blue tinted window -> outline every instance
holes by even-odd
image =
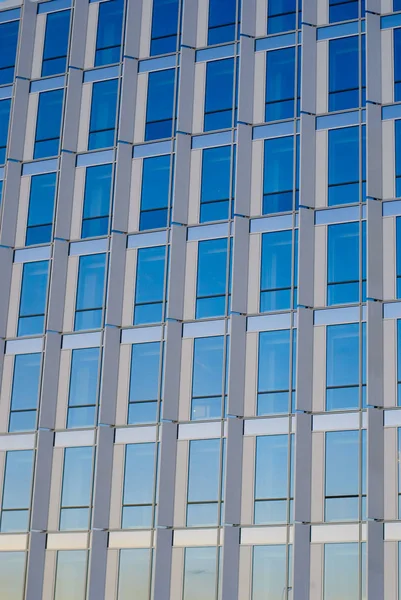
[[[360,408],[360,384],[366,385],[366,353],[365,324],[361,326],[357,323],[345,324],[328,326],[326,331],[327,345],[326,368],[326,410],[339,410]]]
[[[228,247],[226,238],[202,241],[198,245],[198,265],[197,288],[196,311],[196,318],[204,318],[216,316],[223,316],[226,312],[227,280],[227,259]]]
[[[88,167],[86,170],[86,175],[83,215],[81,238],[107,235],[108,231],[113,168],[111,164],[107,164]]]
[[[8,99],[0,101],[0,164],[5,164],[6,160],[6,151],[8,135],[9,124],[11,103],[11,99]]]
[[[12,451],[6,453],[6,459],[3,490],[1,517],[1,532],[22,531],[29,531],[29,512],[31,501],[32,480],[33,472],[34,451],[30,450]]]
[[[42,334],[44,330],[47,292],[48,272],[48,261],[39,261],[24,264],[22,276],[21,295],[19,311],[18,330],[18,336]]]
[[[298,202],[298,160],[296,166],[294,163],[294,151],[296,150],[298,159],[299,135],[296,139],[297,149],[294,148],[294,136],[289,136],[285,137],[265,140],[264,147],[264,172],[263,195],[263,214],[268,214],[281,212],[285,212],[293,210],[294,200],[294,182],[296,186],[296,209]],[[295,166],[297,171],[294,176]]]
[[[128,424],[132,424],[154,422],[158,421],[158,403],[160,396],[161,373],[162,347],[160,342],[151,342],[147,343],[133,344],[131,358],[131,368],[128,411]]]
[[[201,547],[197,548],[185,548],[184,575],[184,581],[183,600],[196,600],[199,596],[199,590],[201,590],[202,596],[202,600],[216,600],[216,592],[218,561],[217,551],[215,547]]]
[[[357,107],[365,104],[365,98],[364,81],[360,82],[360,71],[364,62],[364,36],[362,36],[362,56],[360,59],[359,44],[359,36],[350,36],[329,41],[329,111],[334,111]],[[362,82],[362,103],[360,96],[360,86]]]
[[[31,177],[31,184],[25,244],[27,246],[51,242],[52,237],[53,219],[56,188],[56,173],[49,173]]]
[[[396,286],[396,290],[397,298],[401,298],[401,218],[397,216],[396,221]]]
[[[105,288],[106,254],[96,254],[94,255],[81,256],[79,262],[79,268],[75,318],[75,330],[97,329],[102,326],[102,311]]]
[[[0,24],[0,85],[12,83],[14,78],[14,71],[18,39],[19,21],[14,21]]]
[[[176,69],[168,69],[149,73],[146,120],[145,137],[145,141],[148,141],[165,138],[170,138],[173,134],[174,102],[175,79],[176,73]]]
[[[291,495],[289,471],[290,464],[289,460],[291,450],[288,435],[257,436],[256,449],[255,492],[254,523],[258,524],[286,522],[290,521],[289,508],[289,499]]]
[[[150,56],[176,52],[177,48],[178,17],[179,13],[179,0],[153,0],[153,7]]]
[[[95,59],[95,66],[100,66],[120,62],[122,35],[122,31],[124,4],[123,0],[109,0],[111,1],[99,3],[99,12]]]
[[[208,45],[218,44],[232,41],[237,39],[237,0],[209,0],[209,15],[208,38]]]
[[[92,102],[89,132],[88,149],[92,150],[114,146],[117,111],[118,79],[115,79],[98,82],[93,84]]]
[[[64,89],[52,90],[54,91],[43,92],[39,94],[39,103],[38,107],[36,131],[34,150],[34,159],[51,157],[59,154],[59,147],[61,131],[63,100]]]
[[[221,460],[220,443],[220,439],[210,439],[208,440],[198,440],[190,442],[189,457],[188,482],[187,526],[210,526],[219,524],[218,509],[219,509],[218,502],[220,494],[221,469],[220,460]]]
[[[360,191],[361,166],[362,168],[362,201],[366,201],[366,176],[365,171],[366,129],[363,125],[362,130],[358,127],[351,127],[329,130],[328,137],[328,183],[329,187],[328,194],[328,202],[329,206],[344,204],[356,203],[361,200]],[[362,154],[361,151],[361,142],[362,144]]]
[[[287,560],[286,545],[256,546],[253,547],[253,557],[252,600],[265,600],[268,598],[274,600],[282,600],[287,589],[291,589],[287,584]]]
[[[57,12],[48,14],[47,16],[42,65],[42,77],[65,73],[67,69],[67,62],[68,46],[70,23],[70,10]]]
[[[232,151],[230,146],[219,147],[203,150],[202,163],[201,198],[200,217],[201,223],[219,220],[228,220],[230,212],[229,210],[231,201],[234,192],[232,183],[233,183],[234,174],[231,168]]]
[[[397,323],[397,387],[398,405],[401,406],[401,320],[398,320]],[[400,486],[401,484],[401,477],[400,479]],[[401,488],[400,491],[401,494]]]
[[[64,452],[64,464],[60,514],[60,530],[85,530],[89,528],[92,487],[93,463],[93,447],[90,446],[86,447],[74,447],[66,448]]]
[[[291,357],[291,330],[266,331],[259,334],[259,340],[258,389],[258,397],[257,414],[262,415],[291,412],[291,396],[290,392],[291,388],[295,386],[295,380],[291,381],[292,370],[291,369],[291,359],[294,366],[295,364],[295,331],[293,332],[292,353]]]
[[[360,465],[362,448],[360,431],[337,431],[326,433],[326,439],[325,458],[326,462],[325,477],[325,521],[356,521],[361,518],[365,519],[366,515],[361,515],[360,508]]]
[[[343,600],[356,600],[361,598],[359,591],[360,571],[360,564],[358,543],[340,543],[336,544],[324,544],[324,593],[323,600],[338,600],[339,597]]]
[[[197,338],[194,342],[193,375],[192,388],[192,400],[191,419],[195,420],[215,418],[220,418],[222,414],[222,406],[224,363],[224,336],[216,336],[218,337]]]
[[[290,31],[300,27],[301,21],[301,2],[296,0],[268,0],[268,11],[267,30],[268,34],[281,33],[281,32]],[[298,9],[298,22],[297,19],[297,7]]]
[[[3,551],[0,554],[0,579],[3,593],[5,597],[14,600],[23,600],[24,596],[25,582],[25,566],[27,553],[25,551],[21,552],[11,551],[7,552]]]
[[[266,53],[266,95],[265,122],[293,118],[295,115],[295,93],[296,87],[295,83],[296,67],[296,47],[288,48],[270,51]]]
[[[118,580],[118,600],[132,600],[133,597],[136,600],[148,600],[151,596],[150,590],[151,582],[151,575],[152,553],[152,549],[122,549],[120,553]]]
[[[401,9],[401,0],[393,0],[393,11],[400,11]]]
[[[70,600],[85,600],[87,576],[87,551],[82,550],[57,551],[57,560],[55,586],[55,593],[54,600],[64,600],[67,598]]]
[[[91,427],[95,426],[96,409],[98,394],[100,348],[74,349],[72,353],[67,422],[67,428],[86,427]]]
[[[14,370],[9,422],[9,432],[35,430],[37,413],[39,399],[41,366],[41,353],[16,355],[14,362]]]
[[[146,248],[138,249],[136,287],[135,294],[134,325],[160,322],[164,320],[163,307],[164,301],[166,258],[166,246]]]
[[[296,305],[297,267],[297,231],[286,230],[272,233],[267,233],[262,235],[261,269],[261,281],[260,312],[290,309],[293,304]]]
[[[396,28],[398,29],[394,29],[394,87],[394,100],[397,102],[401,100],[401,28]],[[401,7],[397,10],[401,10]]]
[[[146,443],[142,444],[131,444],[126,446],[126,452],[124,486],[123,496],[122,525],[122,529],[133,528],[149,528],[153,527],[153,506],[155,499],[155,483],[156,464],[155,460],[156,446],[154,443]]]
[[[328,306],[340,304],[355,303],[366,300],[365,229],[365,222],[361,227],[359,222],[354,222],[328,226],[328,271],[327,304]],[[362,228],[362,243],[360,237],[360,231]],[[362,262],[361,259],[361,250],[362,252]]]
[[[396,197],[401,197],[401,120],[395,120],[395,154],[396,188]],[[401,52],[401,45],[400,50]]]
[[[146,230],[167,227],[168,212],[171,182],[171,155],[159,156],[144,159],[143,164],[142,180],[141,203],[140,223],[139,230]]]
[[[234,68],[235,62],[234,58],[227,58],[227,59],[208,62],[206,68],[205,116],[204,121],[204,131],[208,131],[231,128],[233,124],[234,78]]]
[[[331,23],[349,20],[358,19],[359,15],[359,0],[330,0],[329,7],[329,22]],[[361,16],[364,16],[365,9],[364,7],[365,3],[364,0],[361,0]]]

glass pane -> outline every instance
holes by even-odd
[[[130,444],[126,446],[125,476],[124,483],[123,504],[152,504],[154,501],[155,479],[155,443],[147,443],[145,444]]]
[[[16,355],[14,362],[14,372],[12,393],[11,406],[11,410],[37,409],[40,378],[41,364],[41,353]]]
[[[152,554],[151,550],[145,549],[125,549],[120,551],[118,587],[118,600],[148,600],[150,591],[151,564]]]
[[[324,559],[324,600],[354,600],[359,599],[359,555],[357,543],[346,543],[342,544],[325,544]]]
[[[276,545],[274,546],[255,546],[253,550],[253,567],[252,590],[252,600],[283,600],[286,596],[286,545]]]
[[[31,501],[31,495],[33,468],[34,451],[30,450],[12,451],[6,453],[6,463],[3,490],[3,494],[2,509],[29,509]]]
[[[216,548],[210,547],[206,548],[186,548],[185,553],[184,578],[184,589],[183,600],[216,600],[217,566],[217,555]]]
[[[25,552],[0,552],[0,577],[2,594],[5,600],[23,600],[25,584],[25,570],[26,556]]]
[[[55,600],[85,600],[86,590],[87,560],[87,551],[73,550],[75,551],[57,551],[56,579],[55,584]]]
[[[66,448],[64,455],[64,467],[62,496],[61,503],[62,507],[88,507],[91,501],[93,462],[93,447],[74,447],[72,448]]]

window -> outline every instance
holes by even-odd
[[[158,247],[142,248],[138,250],[134,314],[134,325],[153,323],[158,323],[164,320],[165,278],[166,280],[166,246],[159,246]]]
[[[366,405],[366,325],[355,323],[328,326],[326,332],[327,355],[326,360],[326,410],[330,411],[334,410],[357,409]]]
[[[358,127],[349,127],[329,130],[328,135],[328,206],[356,203],[366,200],[366,127],[362,125],[362,130]],[[362,189],[360,184],[362,178]]]
[[[260,312],[267,312],[279,310],[287,310],[296,305],[297,283],[297,253],[298,255],[297,241],[298,237],[297,230],[287,230],[271,233],[266,233],[262,235],[261,267],[261,279]]]
[[[99,329],[102,325],[102,317],[105,289],[106,267],[106,254],[96,254],[92,255],[81,256],[79,260],[79,269],[77,291],[74,330]]]
[[[268,598],[274,600],[289,600],[293,597],[290,594],[291,589],[290,585],[291,579],[291,546],[279,545],[273,545],[269,546],[253,546],[253,553],[252,586],[252,600],[265,600]]]
[[[124,549],[119,551],[118,595],[117,600],[132,600],[133,597],[136,600],[148,600],[151,596],[150,588],[151,584],[152,551],[148,549]]]
[[[175,95],[175,85],[176,69],[166,69],[168,70],[157,71],[149,73],[145,134],[145,141],[155,140],[165,138],[169,138],[174,134],[173,130]]]
[[[37,414],[39,400],[41,368],[41,353],[35,353],[33,354],[23,354],[15,356],[9,423],[9,432],[25,431],[34,430],[36,426]]]
[[[364,507],[361,502],[365,503],[366,497],[362,498],[361,493],[365,495],[365,474],[366,464],[365,435],[366,431],[336,431],[326,433],[325,458],[326,462],[325,475],[325,521],[355,521],[366,519]]]
[[[210,45],[219,44],[236,40],[238,36],[237,29],[237,25],[239,6],[237,6],[237,0],[210,0],[209,5],[208,43]]]
[[[68,600],[85,600],[86,595],[87,577],[87,552],[84,550],[65,550],[57,552],[56,574],[55,587],[55,593],[54,600],[64,600],[68,597]]]
[[[339,543],[331,544],[324,544],[324,593],[323,600],[338,600],[339,597],[343,600],[363,600],[366,596],[366,552],[365,548],[366,544],[362,543],[360,549],[358,543]]]
[[[25,244],[28,246],[52,242],[53,219],[56,190],[56,183],[57,173],[48,173],[46,174],[32,176],[31,183],[29,205]]]
[[[397,298],[401,298],[401,218],[397,216],[396,221],[396,292]]]
[[[257,410],[258,416],[263,415],[294,412],[295,392],[296,341],[296,330],[263,331],[259,335],[258,391]],[[291,333],[292,335],[292,346],[291,343]]]
[[[231,213],[230,208],[230,204],[234,197],[235,161],[235,149],[230,146],[222,146],[224,147],[211,148],[204,150],[202,156],[202,172],[200,206],[200,223],[221,220],[227,220]]]
[[[365,105],[365,77],[364,72],[365,38],[363,35],[360,42],[359,36],[346,37],[330,40],[329,45],[329,112],[352,108]],[[361,51],[358,49],[361,43]]]
[[[140,231],[167,227],[168,221],[168,210],[170,203],[171,175],[171,166],[172,160],[170,155],[163,155],[144,159],[143,163],[142,178],[141,203],[140,222],[139,227]]]
[[[108,235],[110,206],[112,185],[113,166],[109,164],[88,167],[86,170],[85,191],[83,212],[82,229],[81,237],[83,238]]]
[[[122,37],[124,2],[123,0],[109,0],[111,1],[99,4],[99,12],[95,59],[95,66],[99,66],[116,63],[120,62]]]
[[[398,320],[397,323],[397,390],[398,406],[401,406],[401,320]],[[401,460],[401,454],[400,457]]]
[[[328,266],[327,289],[327,306],[335,305],[362,302],[366,301],[366,277],[365,222],[353,222],[328,226]]]
[[[329,22],[332,23],[350,20],[359,19],[359,4],[358,0],[330,0],[329,5]],[[361,0],[361,15],[363,18],[365,11],[365,1]]]
[[[217,239],[202,241],[198,243],[198,265],[197,286],[196,309],[196,318],[198,319],[225,315],[227,310],[227,284],[229,263],[228,265],[229,252],[227,240],[226,238]]]
[[[20,301],[18,327],[18,336],[22,336],[40,334],[44,332],[46,306],[49,261],[39,261],[24,264],[22,274],[21,296]]]
[[[47,14],[42,66],[42,77],[65,73],[67,69],[67,60],[71,10],[66,10],[58,12]]]
[[[179,7],[180,3],[179,0],[153,0],[153,12],[152,19],[151,40],[150,55],[152,56],[176,52],[177,48],[178,27]]]
[[[155,497],[156,479],[156,443],[144,443],[142,444],[130,444],[126,446],[124,488],[123,494],[122,525],[122,529],[137,528],[152,528],[154,524]]]
[[[401,455],[401,430],[399,427],[397,430],[397,454],[398,476],[398,519],[400,519],[401,511],[401,459],[400,461]]]
[[[295,30],[297,28],[301,29],[301,15],[302,5],[300,1],[294,0],[269,0],[268,5],[267,33],[272,34]],[[298,21],[297,18],[297,10],[298,12]]]
[[[58,90],[43,92],[39,94],[39,99],[34,150],[34,159],[45,158],[59,155],[59,148],[61,131],[63,100],[64,90],[59,88]]]
[[[401,101],[401,28],[395,28],[394,31],[394,98],[395,102]],[[401,6],[397,10],[401,10]]]
[[[224,371],[224,336],[214,336],[203,338],[195,338],[194,344],[192,395],[191,420],[220,418],[222,414],[223,393],[227,392],[228,355],[228,343],[226,343],[226,371]],[[226,378],[225,383],[223,380],[223,374]]]
[[[202,600],[217,600],[218,559],[218,550],[214,547],[199,547],[195,548],[185,548],[184,573],[184,583],[183,600],[198,600],[199,596],[199,590],[202,590]]]
[[[25,588],[25,575],[26,553],[24,552],[6,551],[0,551],[0,576],[3,598],[9,598],[13,600],[23,600]]]
[[[234,82],[234,74],[235,58],[226,58],[228,59],[207,62],[206,71],[205,104],[204,131],[209,131],[232,128],[233,124]]]
[[[88,427],[93,427],[96,422],[96,409],[99,389],[100,367],[100,357],[101,353],[99,348],[85,348],[81,349],[74,349],[72,353],[69,398],[68,405],[67,428]]]
[[[293,490],[293,452],[292,447],[293,441],[292,436],[284,435],[273,435],[269,436],[261,436],[256,438],[255,496],[254,517],[254,524],[281,523],[292,522],[292,504]]]
[[[291,211],[294,209],[294,187],[295,189],[295,209],[298,209],[299,169],[299,136],[296,136],[296,149],[294,146],[294,136],[286,136],[286,137],[267,139],[264,143],[264,172],[263,195],[263,205],[262,214],[267,214]],[[294,163],[294,151],[296,154],[296,163]]]
[[[159,417],[159,400],[161,395],[162,373],[162,352],[163,346],[158,342],[132,344],[130,385],[129,392],[128,417],[128,424],[151,423],[158,421]]]
[[[93,446],[86,447],[74,447],[66,448],[64,454],[64,461],[63,480],[60,511],[60,530],[86,530],[90,528],[91,499],[92,495],[93,461]]]
[[[117,111],[118,79],[111,79],[105,81],[97,82],[93,84],[91,113],[89,131],[88,150],[93,150],[115,146],[115,134]]]
[[[25,532],[29,530],[29,524],[33,471],[34,451],[30,450],[20,450],[18,451],[11,451],[6,453],[6,458],[1,511],[1,533],[12,532]]]
[[[19,21],[12,21],[0,24],[0,85],[3,85],[12,83],[14,78],[14,71],[17,48],[18,41]]]
[[[266,122],[293,118],[298,111],[296,108],[295,94],[298,86],[297,94],[299,99],[300,83],[296,84],[296,64],[300,65],[300,51],[298,51],[298,59],[295,47],[280,49],[266,52],[266,95],[265,120]],[[298,67],[298,81],[300,78],[300,70]]]
[[[217,525],[220,523],[219,506],[219,500],[222,490],[222,466],[221,439],[209,439],[203,440],[190,441],[189,446],[188,496],[187,497],[187,526],[197,526],[199,527]]]
[[[395,120],[395,162],[396,180],[395,184],[396,188],[396,196],[397,198],[401,197],[401,120]],[[400,45],[400,53],[401,51],[401,43]],[[0,112],[1,110],[1,102],[0,104]]]
[[[9,124],[11,104],[11,99],[7,99],[0,101],[0,164],[5,164],[6,160],[6,151],[7,145]],[[0,30],[1,32],[1,25]]]

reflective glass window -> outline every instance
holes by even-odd
[[[252,578],[252,600],[282,600],[287,599],[286,590],[290,591],[287,579],[287,564],[288,561],[286,545],[278,545],[260,546],[253,546],[253,553]],[[291,600],[291,595],[289,595],[287,600]]]
[[[19,450],[17,451],[10,451],[6,453],[5,471],[4,475],[1,517],[1,533],[8,532],[28,531],[31,500],[34,457],[34,450]]]
[[[41,368],[41,353],[36,353],[32,354],[26,354],[16,355],[14,361],[14,368],[9,423],[9,432],[25,431],[34,430],[36,425],[38,404],[39,400]]]
[[[401,28],[395,28],[394,31],[394,98],[395,102],[401,101]],[[401,6],[397,10],[401,10]]]
[[[55,591],[54,600],[85,600],[86,595],[87,575],[87,552],[84,550],[66,550],[57,552]]]
[[[45,158],[59,155],[59,149],[61,129],[64,89],[58,89],[50,91],[39,93],[39,102],[38,106],[36,130],[34,150],[34,159]]]
[[[25,242],[26,246],[51,242],[52,235],[57,174],[55,173],[49,173],[45,174],[32,176],[31,181],[28,215]]]
[[[159,419],[159,403],[161,383],[162,351],[163,347],[160,342],[147,342],[149,343],[132,344],[130,385],[129,392],[128,417],[128,423],[133,424],[155,422]]]
[[[296,47],[290,47],[282,49],[269,51],[266,54],[266,93],[265,122],[294,118],[296,111],[295,95],[299,96],[299,89],[297,93],[296,76],[296,65],[300,63],[300,51],[296,59]]]
[[[218,502],[221,490],[221,446],[220,439],[209,439],[207,440],[190,441],[188,480],[187,515],[187,526],[210,526],[219,524],[219,506]]]
[[[329,111],[337,111],[365,105],[365,79],[363,66],[364,64],[364,50],[365,36],[361,37],[361,53],[359,49],[360,41],[359,35],[335,39],[329,41]]]
[[[167,251],[165,246],[158,246],[149,248],[142,248],[138,250],[136,284],[134,314],[134,325],[162,322],[164,318],[163,310],[164,306],[166,267],[166,255]]]
[[[223,379],[224,369],[224,336],[214,336],[205,338],[195,338],[194,343],[193,374],[192,389],[192,398],[191,419],[196,420],[203,419],[220,418],[222,414],[222,400],[224,383]]]
[[[359,19],[359,0],[330,0],[329,5],[329,22],[332,23],[350,20]],[[361,0],[361,16],[364,16],[365,8],[365,1]]]
[[[208,45],[218,44],[233,41],[237,39],[237,11],[239,8],[237,5],[237,0],[210,0],[209,3],[208,41]]]
[[[300,27],[301,21],[301,10],[302,6],[300,1],[294,0],[268,0],[267,34],[273,34],[280,33],[293,30]],[[297,18],[297,9],[298,11],[298,21]]]
[[[139,528],[152,528],[154,521],[154,511],[156,476],[156,443],[144,443],[142,444],[130,444],[126,446],[125,469],[123,497],[122,524],[122,529]]]
[[[117,113],[118,83],[118,79],[112,79],[104,81],[93,83],[91,115],[90,120],[89,131],[88,150],[94,150],[102,148],[106,148],[114,146],[115,140],[115,133]]]
[[[122,37],[122,32],[124,8],[124,0],[109,0],[111,1],[99,3],[99,10],[97,36],[96,43],[95,66],[99,66],[117,63],[120,61]]]
[[[225,315],[226,311],[227,297],[227,285],[228,265],[227,261],[228,249],[227,238],[221,238],[219,239],[207,240],[199,242],[198,247],[197,297],[196,298],[196,319]]]
[[[46,306],[49,261],[39,261],[37,262],[25,263],[23,267],[19,313],[18,328],[18,336],[42,334],[44,330]]]
[[[396,180],[395,184],[396,188],[396,198],[401,197],[401,120],[396,120],[395,123],[395,170]],[[401,42],[400,44],[400,53],[401,51]],[[401,100],[401,94],[400,97]],[[1,111],[1,105],[0,108]]]
[[[0,577],[2,593],[5,599],[16,600],[23,600],[25,587],[25,576],[26,554],[25,552],[7,551],[9,552],[2,551],[0,554]]]
[[[328,264],[327,287],[327,302],[328,306],[366,301],[366,277],[365,222],[352,222],[328,226]]]
[[[204,150],[202,154],[202,164],[200,210],[200,223],[221,220],[227,220],[230,215],[230,203],[234,195],[234,169],[232,166],[235,156],[231,146],[223,146]]]
[[[142,178],[141,203],[141,207],[139,229],[143,231],[152,229],[163,228],[167,226],[168,222],[168,209],[170,201],[171,177],[171,166],[172,160],[171,155],[165,155],[161,156],[151,157],[143,159]]]
[[[109,227],[109,220],[112,183],[113,168],[111,164],[107,164],[88,167],[86,170],[84,201],[81,238],[107,235]]]
[[[296,330],[263,331],[259,335],[258,390],[257,403],[257,414],[262,415],[293,412],[293,398],[295,389],[296,341]],[[292,337],[292,349],[291,346],[291,335]],[[291,362],[294,367],[291,369]]]
[[[11,99],[7,99],[0,101],[0,164],[5,164],[6,158],[6,151],[8,136],[9,125],[11,104]]]
[[[176,70],[174,69],[168,69],[160,71],[156,71],[149,73],[148,82],[147,109],[146,114],[145,141],[158,140],[156,139],[170,138],[173,134],[174,111],[175,97],[174,99]]]
[[[14,71],[18,41],[19,23],[18,20],[0,24],[0,85],[12,83],[14,78]]]
[[[398,405],[401,406],[401,320],[398,320],[397,323],[397,389]]]
[[[360,587],[360,569],[359,543],[337,543],[335,544],[324,544],[324,591],[323,600],[338,600],[339,597],[342,600],[358,600],[361,598],[359,589]]]
[[[283,231],[262,234],[261,270],[261,275],[260,312],[266,312],[290,309],[292,305],[296,306],[297,266],[297,231],[287,230]]]
[[[329,130],[328,137],[328,202],[329,206],[355,203],[366,200],[366,129],[364,125],[362,128],[356,127],[348,127]],[[360,183],[362,175],[362,198]]]
[[[93,447],[90,446],[86,447],[70,447],[65,449],[64,454],[64,461],[63,478],[60,511],[60,530],[87,530],[90,526],[90,512],[92,492],[93,470]]]
[[[297,136],[294,148],[294,136],[286,136],[286,137],[267,139],[264,143],[264,171],[263,194],[263,206],[262,213],[267,214],[292,211],[294,206],[294,186],[295,188],[296,210],[298,206],[299,170],[299,136]],[[294,163],[294,153],[296,150],[296,163]]]
[[[102,312],[104,300],[105,288],[106,266],[106,254],[96,254],[92,255],[81,256],[79,260],[78,282],[77,289],[75,317],[75,330],[97,329],[101,327],[102,323]]]
[[[152,26],[151,33],[151,40],[150,55],[152,56],[176,52],[177,46],[179,8],[180,4],[179,0],[153,0]]]
[[[400,11],[401,9],[401,0],[393,0],[393,11]]]
[[[148,600],[150,597],[152,550],[148,549],[135,549],[126,549],[120,550],[119,557],[118,590],[117,600],[131,600],[135,597],[135,600]]]
[[[96,420],[96,409],[98,394],[98,387],[100,363],[100,357],[101,353],[99,348],[84,348],[82,349],[74,349],[72,353],[69,398],[68,402],[67,425],[68,428],[85,427],[94,427]]]
[[[67,69],[67,60],[71,10],[58,11],[60,12],[51,13],[47,14],[42,66],[42,77],[50,76],[65,73]]]
[[[235,58],[226,58],[226,59],[207,62],[206,69],[205,107],[204,128],[204,132],[215,130],[231,128],[233,124],[234,83],[234,76]]]
[[[218,556],[216,548],[212,547],[200,547],[196,548],[185,548],[184,573],[184,583],[183,600],[199,600],[199,591],[202,590],[202,600],[216,600],[217,590],[218,564]]]

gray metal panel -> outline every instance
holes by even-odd
[[[18,202],[20,185],[21,165],[20,163],[8,161],[7,165],[6,178],[3,189],[2,208],[2,215],[0,239],[0,244],[6,246],[14,246],[18,211]]]
[[[48,520],[51,479],[53,454],[54,432],[49,430],[42,429],[38,431],[35,471],[35,478],[33,492],[31,519],[31,529],[34,531],[46,531]]]
[[[379,300],[383,299],[383,234],[382,211],[382,203],[377,200],[367,199],[367,206],[366,239],[368,240],[367,247],[367,297]],[[380,320],[382,318],[380,309]]]
[[[316,70],[317,56],[316,33],[316,28],[303,22],[302,29],[301,77],[301,111],[304,112],[314,114],[316,113]],[[305,11],[309,12],[309,6],[313,7],[314,2],[303,3]]]
[[[159,528],[157,531],[154,566],[153,589],[153,600],[170,600],[170,595],[171,566],[172,554],[172,530]]]
[[[299,212],[298,250],[298,303],[302,306],[313,307],[314,301],[314,247],[315,235],[314,218],[315,214],[313,210],[305,207],[300,207]]]
[[[256,0],[240,0],[242,5],[241,10],[240,31],[242,35],[251,36],[255,36],[256,30]]]
[[[317,0],[309,0],[307,1],[303,0],[302,5],[302,21],[307,24],[316,25],[317,23]]]
[[[246,353],[246,319],[245,315],[231,314],[230,349],[229,380],[229,390],[227,411],[228,415],[239,416],[244,416],[245,373]]]
[[[375,521],[367,520],[367,598],[373,600],[373,599],[384,598],[384,546],[383,523]]]
[[[248,281],[249,251],[249,219],[245,217],[234,216],[234,223],[233,253],[232,262],[232,294],[231,311],[246,314],[247,310],[247,286],[243,283]]]
[[[236,527],[224,526],[224,533],[223,559],[222,572],[222,587],[221,600],[232,600],[238,598],[239,574],[240,545],[239,541],[240,535],[240,528]]]
[[[238,79],[239,77],[238,96],[238,121],[240,122],[251,124],[253,120],[254,88],[255,62],[254,39],[250,37],[241,36],[240,41],[240,49],[239,70]],[[243,18],[249,15],[250,11],[247,9]]]
[[[39,416],[39,427],[51,429],[55,428],[55,421],[57,404],[59,372],[60,366],[61,342],[61,334],[48,331],[45,337],[45,350],[43,362],[43,369],[41,389],[41,400]],[[68,385],[67,381],[64,385]]]
[[[125,269],[126,249],[127,242],[126,235],[114,231],[111,236],[109,267],[109,273],[107,289],[106,318],[106,325],[120,326],[121,324],[123,302]]]
[[[311,472],[312,450],[312,419],[310,414],[298,412],[295,416],[296,424],[296,429],[294,453],[294,468],[295,472],[294,485],[294,519],[296,522],[309,523],[311,518]]]
[[[113,427],[103,426],[99,426],[97,436],[96,461],[96,467],[93,497],[93,506],[92,529],[107,529],[109,522],[110,500],[112,478],[114,431]]]
[[[243,419],[237,418],[227,418],[226,456],[225,486],[224,503],[224,523],[227,525],[239,525],[241,521],[242,476],[242,459],[243,437]]]
[[[316,163],[315,159],[316,153],[316,145],[315,116],[302,113],[301,118],[300,159],[300,206],[315,207],[315,183],[316,179],[315,175],[316,167]]]
[[[366,17],[367,19],[369,13],[367,11],[369,11],[373,13],[377,13],[376,14],[371,16],[379,16],[381,12],[381,0],[367,0],[366,4]],[[380,46],[378,49],[378,54],[380,54]]]
[[[134,121],[133,108],[135,105],[137,84],[138,62],[136,59],[125,57],[123,61],[123,75],[121,88],[120,112],[118,134],[118,140],[133,144],[134,128]]]
[[[46,546],[46,534],[41,532],[31,532],[30,534],[28,559],[26,581],[26,587],[25,600],[37,600],[42,598],[44,569],[45,564]]]
[[[381,88],[382,84],[381,77],[381,39],[380,18],[379,14],[373,14],[366,11],[366,100],[369,102],[381,103]],[[370,10],[380,13],[380,0],[367,0],[367,11]],[[368,8],[369,4],[374,5],[374,8]]]
[[[14,98],[12,106],[12,111],[10,121],[10,131],[7,151],[8,157],[14,160],[22,160],[23,156],[25,135],[29,95],[30,82],[26,79],[16,79],[14,85]]]
[[[170,278],[168,290],[168,319],[182,320],[183,316],[184,290],[185,282],[186,246],[187,227],[178,225],[172,225],[171,232],[170,257]]]
[[[160,441],[159,480],[158,515],[157,516],[157,527],[173,527],[175,484],[176,458],[177,448],[177,435],[178,427],[176,423],[166,421],[161,423],[160,432]]]
[[[117,143],[117,159],[115,171],[114,198],[114,202],[112,220],[112,228],[117,231],[124,232],[128,232],[128,220],[130,204],[131,171],[132,169],[132,146],[124,143]]]
[[[74,14],[71,37],[70,48],[70,55],[69,64],[74,67],[82,69],[84,65],[86,42],[87,27],[89,8],[89,3],[82,0],[75,2],[73,15]]]
[[[294,530],[293,557],[293,585],[292,600],[310,600],[311,596],[309,595],[310,581],[310,525],[301,523],[294,523]],[[321,595],[315,595],[316,599]]]
[[[62,152],[60,162],[60,171],[58,185],[58,196],[54,230],[54,236],[58,238],[69,239],[70,235],[72,209],[74,194],[75,166],[76,156],[74,154]]]
[[[180,321],[168,320],[166,327],[166,339],[164,353],[164,392],[162,410],[162,418],[167,420],[178,421],[179,400],[180,390],[180,373],[182,345],[182,324]]]
[[[91,550],[89,554],[89,581],[87,599],[90,600],[105,600],[105,590],[107,563],[107,555],[108,533],[105,531],[98,531],[92,531],[92,537]]]
[[[47,324],[47,329],[49,330],[61,332],[63,325],[64,306],[66,290],[67,264],[68,262],[68,242],[59,239],[54,241],[53,250],[53,259],[51,265],[51,273],[49,289],[48,315]]]
[[[127,2],[126,4],[127,8],[125,30],[124,53],[124,57],[139,58],[140,37],[142,17],[142,10],[143,0],[138,0],[134,2]]]
[[[379,302],[368,301],[367,304],[367,401],[368,405],[373,406],[383,407],[384,403],[383,392],[383,333],[382,304]]]
[[[252,127],[245,124],[239,124],[237,131],[236,175],[234,212],[238,215],[250,216],[251,183],[252,165]]]
[[[191,48],[187,48],[183,47],[181,50],[181,57],[179,73],[179,85],[178,106],[177,113],[178,117],[177,122],[177,130],[180,132],[191,133],[192,129],[193,106],[194,98],[195,61],[195,51]]]
[[[22,77],[30,79],[31,75],[32,63],[35,37],[36,27],[36,18],[37,8],[35,3],[31,2],[23,2],[22,18],[20,23],[19,42],[19,51],[17,56],[15,73],[17,77]]]
[[[65,95],[64,127],[63,128],[62,143],[61,145],[62,149],[71,152],[76,152],[77,148],[80,119],[83,74],[81,70],[73,69],[69,69],[68,76],[68,84]]]
[[[376,105],[369,103],[366,108],[367,121],[366,134],[366,162],[367,184],[367,195],[380,200],[383,196],[383,177],[382,173],[383,169],[382,156],[382,130],[381,105]]]
[[[112,326],[105,327],[104,338],[104,343],[102,361],[102,380],[99,404],[99,424],[104,425],[113,425],[115,422],[117,391],[118,387],[118,376],[120,348],[120,329]]]
[[[0,280],[1,280],[3,289],[9,291],[11,282],[13,259],[13,252],[11,248],[0,246]],[[0,338],[4,338],[6,334],[10,297],[9,293],[0,293]],[[18,300],[14,298],[12,299],[14,302]]]
[[[175,147],[175,160],[174,171],[175,177],[174,194],[172,206],[172,222],[175,223],[187,224],[188,220],[188,204],[190,181],[191,142],[191,136],[177,132]]]
[[[296,376],[296,406],[297,410],[309,412],[312,410],[313,370],[313,337],[314,333],[313,326],[313,310],[300,307],[297,313],[297,325]]]
[[[198,0],[187,0],[183,2],[182,25],[182,33],[181,44],[184,46],[189,46],[192,48],[196,47],[197,26],[198,8]],[[181,47],[181,52],[185,49]]]
[[[367,432],[367,519],[383,519],[384,513],[384,439],[383,416],[383,410],[376,408],[368,407],[367,412],[368,423]]]

